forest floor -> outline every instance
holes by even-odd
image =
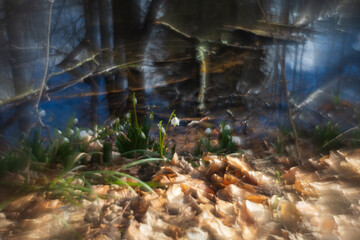
[[[50,198],[44,193],[33,192],[13,200],[0,214],[0,239],[99,239],[213,239],[357,239],[360,234],[360,149],[334,151],[323,157],[306,159],[300,163],[292,162],[290,158],[285,156],[274,156],[270,158],[254,156],[253,151],[222,156],[205,154],[200,165],[196,167],[176,154],[170,162],[153,166],[156,172],[151,179],[160,186],[151,191],[144,191],[140,188],[133,188],[115,185],[92,185],[94,195],[101,196],[93,201],[83,200],[80,205],[69,204],[62,199]],[[11,183],[24,181],[20,174],[9,174],[5,177]],[[1,188],[1,200],[7,199],[13,193],[9,186]],[[142,166],[135,166],[129,170],[130,175],[137,176],[142,172]],[[98,166],[98,170],[117,170],[116,163],[111,166]]]

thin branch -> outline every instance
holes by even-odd
[[[240,49],[244,49],[256,51],[263,51],[263,49],[261,48],[245,46],[240,46],[232,44],[225,43],[208,39],[204,39],[194,36],[188,34],[181,31],[170,24],[165,22],[157,21],[156,22],[156,23],[165,29],[169,30],[175,33],[182,38],[188,41],[198,43],[207,43],[218,46],[232,48]]]
[[[356,127],[353,127],[343,132],[337,136],[326,143],[321,147],[326,147],[328,145],[332,143],[336,140],[348,133],[356,130],[359,130],[359,127],[355,126]]]
[[[12,44],[11,47],[12,48],[22,50],[40,50],[45,48],[45,50],[48,46],[39,47],[20,47]],[[60,49],[54,46],[49,46],[50,47],[49,48],[54,50],[62,54],[63,55],[67,55],[67,53]]]

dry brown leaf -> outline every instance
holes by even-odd
[[[20,212],[25,209],[28,205],[30,205],[33,200],[35,199],[36,195],[34,194],[31,194],[24,196],[14,200],[6,207],[5,211],[10,212]]]
[[[252,171],[252,170],[248,163],[246,163],[244,155],[243,154],[241,158],[237,158],[229,156],[226,156],[227,161],[229,165],[230,166],[235,169],[235,172],[230,169],[228,169],[229,173],[230,173],[239,178],[240,178],[241,175],[241,180],[252,185],[258,185],[257,179],[256,179],[250,174]],[[240,171],[240,173],[238,172],[236,171]]]
[[[301,220],[300,215],[295,205],[292,203],[286,200],[281,200],[279,204],[280,210],[279,215],[279,219],[281,223],[285,225],[288,230],[294,231],[298,228],[298,224]]]
[[[198,179],[189,178],[188,181],[185,182],[181,184],[182,189],[183,187],[184,192],[188,191],[190,189],[194,192],[198,192],[199,195],[210,196],[215,194],[215,193],[209,186],[205,181]]]
[[[181,240],[187,240],[191,239],[202,240],[208,240],[209,238],[209,233],[197,227],[193,227],[195,228],[190,228],[185,231],[184,236],[178,239]]]
[[[170,186],[166,192],[166,197],[169,203],[176,203],[183,204],[184,200],[184,196],[185,196],[182,188],[179,184],[175,184],[171,186]]]
[[[285,184],[290,185],[291,185],[295,183],[295,174],[298,169],[298,167],[293,167],[288,170],[285,170],[284,174],[281,175],[281,177]]]
[[[218,216],[223,218],[227,216],[235,216],[235,207],[234,203],[226,201],[219,199],[216,200],[215,211],[218,215]]]
[[[227,157],[226,155],[226,160],[229,165],[236,169],[238,169],[242,171],[243,172],[247,172],[251,170],[251,167],[246,163],[244,155],[240,158],[233,157],[228,155]]]
[[[249,195],[245,194],[245,199],[250,201],[254,203],[267,204],[268,202],[268,197],[260,194],[256,195]]]
[[[240,230],[235,228],[229,227],[223,224],[221,220],[215,217],[208,211],[203,211],[199,216],[199,221],[201,224],[201,229],[208,232],[210,236],[210,239],[216,239],[220,240],[225,239],[238,239],[241,233]]]
[[[242,184],[243,182],[234,176],[229,174],[224,174],[224,178],[223,185],[227,186],[231,184],[238,185]]]
[[[218,190],[216,196],[223,200],[224,200],[232,202],[243,202],[244,198],[244,190],[237,186],[232,184],[231,184],[222,189]]]
[[[202,172],[203,172],[205,176],[210,176],[215,173],[217,173],[224,172],[226,167],[226,163],[223,159],[215,158],[213,159],[208,160],[209,162],[209,164],[204,168]]]
[[[272,213],[267,206],[266,206],[262,204],[256,203],[246,200],[245,203],[246,209],[249,215],[253,220],[255,223],[260,225],[264,223],[269,222],[272,218]]]
[[[211,177],[211,181],[213,185],[217,188],[221,188],[227,185],[230,185],[228,184],[224,181],[224,178],[216,174],[213,174]]]

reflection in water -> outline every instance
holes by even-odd
[[[51,48],[47,97],[54,100],[43,103],[41,107],[54,114],[62,128],[71,114],[80,115],[82,123],[91,126],[112,116],[121,116],[127,110],[127,97],[129,92],[136,91],[140,102],[144,105],[144,110],[152,107],[157,115],[169,112],[169,108],[175,108],[180,117],[194,117],[204,115],[217,115],[219,120],[231,113],[241,119],[251,115],[253,119],[259,118],[263,124],[280,124],[288,118],[284,114],[287,107],[281,83],[280,64],[269,30],[256,1],[211,1],[211,5],[202,1],[145,1],[140,4],[136,1],[88,1],[84,4],[80,1],[70,2],[64,0],[55,2],[51,27]],[[345,99],[352,107],[358,104],[356,94],[347,94],[358,85],[356,80],[359,73],[359,31],[357,10],[359,4],[355,1],[292,1],[259,1],[265,10],[274,36],[278,38],[282,58],[285,64],[288,87],[296,116],[301,112],[326,112],[315,116],[310,113],[315,125],[328,120],[323,117],[328,115],[326,105],[332,102],[329,93]],[[17,39],[12,40],[11,34],[4,31],[4,39],[8,38],[15,61],[13,66],[18,66],[25,48],[34,47],[31,43],[38,39],[31,35],[20,47]],[[199,80],[201,67],[197,58],[197,42],[206,47],[204,58],[206,62],[206,88],[201,90]],[[37,59],[31,59],[32,77],[37,84],[40,79],[36,74],[43,68],[43,64],[34,65],[35,61],[43,61],[42,48],[37,46]],[[11,22],[20,12],[14,11],[14,7],[4,4],[3,19]],[[11,101],[16,96],[13,92],[14,85],[10,82],[2,88],[4,101]],[[3,105],[2,124],[3,133],[11,125],[6,110],[10,105]],[[2,59],[2,76],[11,75],[5,54]],[[205,111],[197,111],[199,95],[205,96]],[[43,8],[36,21],[47,17],[46,3]],[[156,19],[171,25],[173,29],[165,28],[160,24],[152,24]],[[17,29],[13,34],[26,33],[27,29]],[[2,51],[9,52],[6,45],[2,45]],[[36,84],[25,88],[36,90]],[[40,38],[44,33],[37,29]],[[335,110],[331,117],[338,114]],[[307,127],[306,123],[297,121]],[[181,36],[176,31],[186,35]]]

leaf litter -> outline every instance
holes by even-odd
[[[298,166],[290,167],[287,161],[281,161],[277,167],[282,172],[276,175],[264,161],[246,154],[219,156],[209,154],[203,157],[204,164],[196,167],[175,154],[171,161],[162,165],[152,179],[161,186],[153,191],[144,191],[140,188],[133,189],[127,186],[109,185],[92,185],[93,191],[99,195],[113,196],[108,198],[98,198],[94,201],[82,200],[80,206],[67,204],[57,199],[52,199],[39,193],[27,194],[11,202],[0,214],[0,239],[7,239],[154,239],[356,239],[360,234],[360,194],[359,190],[360,176],[360,150],[337,150],[319,159],[310,159]]]

